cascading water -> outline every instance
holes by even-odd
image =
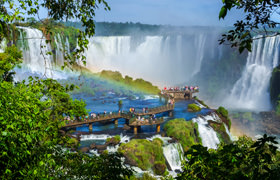
[[[184,154],[182,147],[179,143],[173,143],[168,145],[167,145],[163,147],[163,152],[166,159],[168,163],[169,164],[172,171],[178,170],[182,170],[181,167],[181,162],[183,158],[183,152]]]
[[[193,118],[192,121],[197,123],[198,125],[198,129],[200,136],[201,137],[203,146],[208,147],[206,148],[216,149],[218,144],[220,143],[220,142],[215,131],[214,132],[213,128],[208,125],[208,120],[216,121],[220,121],[219,117],[214,113],[211,114],[206,116],[200,116],[196,118]]]
[[[46,44],[45,40],[46,40],[41,30],[25,27],[18,27],[20,33],[20,37],[17,44],[22,51],[23,57],[23,65],[21,69],[15,68],[16,72],[15,81],[19,81],[24,79],[31,75],[35,75],[40,77],[44,77],[58,79],[62,79],[67,78],[66,72],[59,71],[55,66],[57,65],[61,65],[63,60],[63,52],[65,47],[69,53],[69,43],[63,47],[62,40],[60,35],[55,36],[56,54],[56,59],[54,62],[53,56],[47,53],[52,51],[50,44]]]
[[[204,57],[214,56],[213,50],[210,50],[206,47],[213,42],[208,43],[208,39],[212,37],[204,32],[198,32],[196,33],[192,32],[184,35],[152,36],[145,36],[137,40],[132,36],[100,36],[94,37],[89,40],[89,48],[85,53],[87,60],[87,67],[93,71],[110,70],[119,71],[124,74],[136,78],[140,77],[159,85],[173,85],[186,82],[194,75],[199,72]]]
[[[56,59],[55,61],[56,65],[62,65],[63,63],[64,57],[63,48],[64,50],[61,38],[59,33],[54,37],[55,45],[57,46],[56,49],[55,54],[56,52]]]
[[[197,50],[196,59],[193,74],[192,72],[192,76],[199,72],[200,70],[202,61],[204,57],[205,46],[206,42],[206,35],[204,34],[199,34],[195,39],[195,46],[198,47]]]
[[[271,106],[269,96],[269,82],[273,69],[278,65],[280,36],[271,37],[263,38],[261,36],[257,36],[258,39],[253,41],[252,52],[248,54],[246,66],[239,80],[234,85],[230,95],[226,100],[225,103],[227,107],[237,109],[247,109],[259,111],[270,110]]]
[[[20,47],[23,52],[23,57],[24,63],[30,72],[35,73],[45,74],[47,78],[48,77],[52,77],[52,56],[46,53],[51,51],[51,47],[47,44],[45,43],[45,39],[42,32],[40,30],[31,28],[21,27],[17,27],[22,30],[26,33],[26,37],[22,37],[20,41],[23,41],[23,39],[27,39],[28,47]]]

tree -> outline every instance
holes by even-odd
[[[183,172],[179,175],[177,179],[246,179],[280,179],[280,174],[279,172],[280,168],[279,157],[280,159],[279,153],[276,146],[273,146],[278,143],[275,141],[275,137],[269,137],[265,135],[259,139],[255,142],[251,139],[247,137],[243,137],[239,139],[239,140],[227,145],[223,144],[216,150],[209,150],[201,145],[195,145],[184,154],[188,160],[183,167]]]
[[[72,153],[67,149],[71,139],[62,133],[59,133],[60,128],[65,124],[64,117],[69,116],[73,118],[85,115],[87,114],[84,101],[73,100],[68,93],[75,88],[74,85],[69,85],[63,86],[53,79],[42,79],[29,77],[28,81],[18,82],[16,83],[12,82],[13,68],[17,66],[21,63],[22,54],[14,45],[6,48],[4,53],[0,53],[0,167],[0,179],[121,179],[128,178],[132,175],[132,170],[123,166],[119,155],[104,155],[91,157],[88,155],[80,153]],[[75,58],[85,60],[79,54],[86,48],[87,44],[86,36],[92,36],[94,33],[94,10],[98,7],[97,4],[103,3],[106,9],[110,9],[105,1],[101,0],[96,1],[92,0],[78,1],[80,0],[19,0],[15,1],[9,0],[1,0],[0,5],[0,41],[4,38],[9,38],[10,29],[13,28],[12,22],[24,20],[23,14],[36,15],[41,7],[46,8],[50,17],[56,20],[72,18],[80,19],[85,27],[85,31],[80,31],[79,41],[77,51],[74,52],[72,61],[68,61],[70,64],[75,62]]]
[[[22,62],[21,57],[22,59],[22,55],[20,51],[14,45],[10,47],[8,47],[6,48],[4,52],[5,53],[0,53],[0,73],[2,76],[0,77],[0,81],[7,81],[12,82],[13,80],[13,76],[15,73],[15,72],[10,70],[14,69],[17,65],[18,67],[21,62]]]
[[[95,10],[100,6],[98,5],[103,5],[105,10],[110,10],[110,8],[105,0],[86,0],[82,1],[78,0],[1,0],[0,5],[0,42],[4,38],[9,38],[11,27],[13,22],[22,22],[26,20],[29,21],[31,17],[25,17],[26,15],[31,16],[37,16],[40,21],[39,10],[45,9],[48,14],[48,18],[55,21],[60,20],[76,20],[81,22],[84,30],[77,30],[79,31],[77,48],[70,54],[67,52],[65,52],[65,59],[63,67],[73,65],[80,60],[85,64],[86,62],[85,56],[82,54],[87,47],[88,46],[88,42],[87,38],[93,36],[95,32],[95,27],[94,22]],[[45,34],[47,35],[51,34],[51,26],[46,25],[46,29]],[[46,41],[49,42],[48,38]]]
[[[221,39],[220,44],[227,42],[229,42],[232,47],[238,47],[241,54],[245,48],[246,49],[251,52],[251,45],[254,39],[256,39],[271,36],[275,36],[279,34],[279,33],[273,30],[279,23],[272,20],[272,15],[279,14],[278,10],[280,6],[279,0],[223,0],[223,6],[220,11],[219,15],[219,19],[224,19],[229,11],[234,8],[239,10],[243,10],[245,17],[243,20],[238,20],[234,25],[234,30],[229,30],[227,34],[223,34]],[[265,36],[254,36],[260,34]]]

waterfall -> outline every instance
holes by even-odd
[[[64,50],[61,38],[59,32],[54,38],[55,43],[56,47],[55,54],[56,52],[56,59],[55,61],[57,65],[62,65],[64,60]]]
[[[119,71],[126,75],[136,78],[142,78],[158,85],[174,85],[180,83],[184,83],[190,79],[194,75],[200,71],[204,57],[212,58],[213,51],[208,48],[214,42],[208,42],[207,39],[211,38],[211,33],[210,35],[204,32],[188,32],[187,34],[181,35],[153,36],[144,36],[138,39],[133,36],[97,36],[89,39],[89,47],[85,54],[87,61],[87,66],[91,71],[96,72],[103,70],[108,70]]]
[[[253,41],[252,48],[252,52],[248,53],[247,62],[245,68],[240,78],[234,85],[230,95],[226,100],[225,103],[228,107],[238,109],[247,109],[261,111],[270,110],[271,106],[269,96],[269,82],[273,69],[278,65],[279,53],[279,48],[280,36],[271,37],[263,38],[261,36],[257,36],[258,39]]]
[[[212,115],[202,116],[200,116],[196,118],[193,118],[192,121],[197,123],[198,125],[198,129],[200,136],[201,137],[203,146],[208,147],[206,148],[216,149],[218,144],[220,143],[220,142],[215,131],[208,125],[208,120],[216,121],[220,121],[219,117],[214,113],[210,114]]]
[[[111,136],[110,135],[102,134],[101,135],[95,134],[91,134],[89,135],[81,135],[81,141],[92,140],[105,140],[105,142],[107,138],[111,138]]]
[[[234,141],[234,139],[229,131],[229,130],[226,124],[224,122],[223,124],[225,128],[226,132],[228,135],[231,141]]]
[[[23,38],[27,39],[28,47],[28,48],[22,46],[21,49],[23,52],[23,57],[24,63],[29,71],[33,73],[45,74],[47,78],[48,77],[53,77],[52,70],[52,55],[47,55],[47,51],[48,52],[52,51],[50,45],[45,43],[45,38],[40,30],[31,28],[22,27],[18,27],[18,28],[23,30],[26,34],[26,36],[22,38],[21,38],[20,42],[25,40]]]
[[[17,45],[22,52],[23,56],[23,64],[21,69],[15,68],[16,73],[15,78],[16,81],[20,81],[27,78],[28,76],[33,75],[45,78],[64,79],[68,77],[67,73],[56,68],[56,62],[58,62],[57,65],[62,65],[63,60],[63,56],[64,49],[69,52],[69,43],[63,47],[62,38],[58,33],[54,38],[54,42],[56,47],[56,55],[55,53],[56,60],[52,59],[55,57],[52,55],[48,54],[48,52],[52,52],[52,48],[51,48],[50,44],[46,44],[45,40],[46,40],[41,30],[25,27],[18,27],[20,35],[18,42],[17,40]]]
[[[181,162],[183,158],[183,152],[184,154],[182,147],[179,143],[173,143],[163,147],[163,151],[164,155],[170,166],[172,171],[179,170],[181,171],[182,170],[181,166]]]
[[[198,34],[195,38],[195,45],[197,48],[195,64],[193,74],[192,72],[192,76],[199,72],[201,67],[202,61],[204,57],[205,48],[206,40],[206,34]]]
[[[3,53],[6,47],[6,43],[7,44],[5,37],[0,43],[0,53]]]

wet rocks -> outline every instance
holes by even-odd
[[[93,142],[90,146],[90,149],[95,149],[96,148],[96,144],[94,143]]]
[[[90,149],[89,147],[84,147],[79,150],[83,153],[88,153]]]
[[[125,130],[130,130],[130,126],[129,126],[125,124],[123,128]]]

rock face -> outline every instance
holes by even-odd
[[[274,68],[270,81],[270,97],[273,105],[275,106],[277,102],[279,94],[280,94],[280,83],[279,85],[280,77],[280,64],[278,67]]]
[[[158,162],[159,163],[156,162],[154,166],[154,172],[159,175],[163,175],[166,169],[166,165],[164,163]]]
[[[231,143],[231,141],[229,135],[227,133],[223,123],[222,122],[218,123],[220,122],[214,122],[216,121],[209,120],[208,122],[211,127],[215,130],[218,135],[220,141],[225,143],[227,144]]]
[[[96,144],[94,143],[93,142],[90,146],[90,149],[95,149],[96,148]]]
[[[113,137],[109,139],[106,143],[107,146],[114,146],[120,143],[120,140],[115,137]]]
[[[88,153],[90,149],[89,147],[84,147],[79,150],[84,153]]]
[[[105,144],[103,145],[97,145],[94,147],[98,150],[106,150],[107,149],[107,145]]]
[[[280,116],[277,116],[275,112],[273,111],[268,111],[270,112],[250,113],[252,114],[250,119],[249,120],[247,116],[243,115],[247,113],[248,112],[240,112],[232,114],[231,115],[232,121],[234,128],[240,130],[242,133],[253,137],[258,134],[265,134],[263,133],[270,134],[279,135],[280,133]]]
[[[125,130],[130,130],[130,126],[129,126],[125,124],[123,128]]]

